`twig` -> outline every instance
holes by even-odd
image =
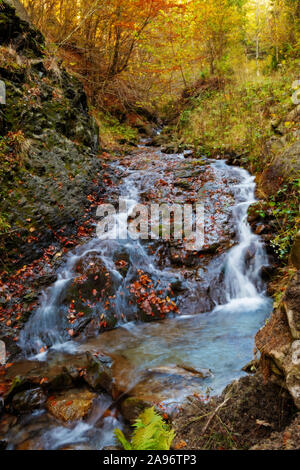
[[[0,236],[7,236],[19,231],[20,231],[20,229],[16,229],[8,232],[0,232]]]
[[[195,422],[199,421],[205,417],[210,415],[210,412],[206,413],[200,416],[198,416],[192,419],[187,423],[185,425],[183,428],[184,429]]]
[[[203,429],[201,433],[202,435],[206,433],[207,429],[214,418],[218,412],[230,399],[230,397],[228,397],[217,407],[211,415]]]

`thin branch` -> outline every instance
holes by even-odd
[[[217,407],[211,415],[203,429],[201,433],[203,435],[205,434],[209,426],[214,418],[217,414],[220,409],[230,400],[230,397],[228,397]]]

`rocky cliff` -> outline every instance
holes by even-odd
[[[8,356],[17,350],[18,331],[22,328],[36,305],[40,290],[55,280],[55,270],[65,252],[75,246],[82,237],[90,235],[94,230],[94,218],[97,201],[105,192],[109,184],[108,178],[104,176],[103,162],[98,153],[98,128],[89,112],[86,96],[81,83],[67,72],[56,59],[46,49],[43,36],[27,20],[26,13],[17,0],[1,1],[0,6],[0,93],[2,97],[0,108],[0,318],[1,325],[0,339],[5,341]]]
[[[89,113],[86,96],[80,82],[68,73],[46,50],[43,37],[31,24],[24,20],[26,14],[17,1],[0,1],[0,79],[6,86],[6,104],[0,104],[0,173],[1,193],[0,243],[1,257],[4,261],[13,259],[25,264],[42,255],[44,249],[57,239],[55,233],[66,226],[66,237],[74,230],[74,222],[80,220],[90,203],[87,197],[90,193],[100,194],[103,190],[101,183],[101,162],[97,156],[98,140],[98,129]],[[12,5],[18,6],[18,11]]]

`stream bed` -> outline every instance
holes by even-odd
[[[225,161],[194,157],[188,153],[177,155],[165,155],[159,149],[141,145],[132,155],[111,164],[120,175],[119,195],[126,201],[127,211],[116,214],[118,224],[127,224],[127,217],[138,203],[193,203],[203,201],[205,209],[204,221],[205,237],[203,248],[195,251],[188,250],[185,241],[163,240],[140,241],[127,238],[116,240],[94,238],[68,255],[59,269],[57,281],[42,293],[39,306],[27,323],[19,339],[25,361],[47,362],[50,354],[55,354],[61,357],[89,352],[93,355],[104,354],[113,359],[114,393],[99,393],[85,418],[62,423],[43,406],[29,413],[25,413],[8,426],[5,438],[9,448],[46,449],[75,448],[103,449],[114,444],[113,432],[116,427],[124,428],[124,414],[120,413],[122,397],[133,397],[138,400],[161,407],[169,413],[174,413],[187,396],[196,393],[201,395],[218,394],[232,381],[244,375],[242,367],[253,358],[254,336],[272,311],[272,300],[266,296],[261,270],[268,265],[268,259],[260,237],[252,232],[247,220],[248,208],[255,200],[255,179],[244,169],[226,165]]]

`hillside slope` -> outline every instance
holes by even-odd
[[[90,203],[86,197],[91,193],[100,194],[103,189],[101,185],[101,163],[96,154],[98,147],[98,127],[90,116],[82,84],[60,67],[55,58],[46,54],[44,40],[41,34],[17,15],[16,10],[6,1],[0,4],[1,31],[0,36],[0,78],[6,85],[6,104],[0,105],[0,178],[1,188],[0,245],[1,257],[6,265],[6,259],[15,259],[24,264],[42,255],[43,249],[56,240],[54,232],[67,225],[66,237],[73,227],[74,222],[82,217]]]

